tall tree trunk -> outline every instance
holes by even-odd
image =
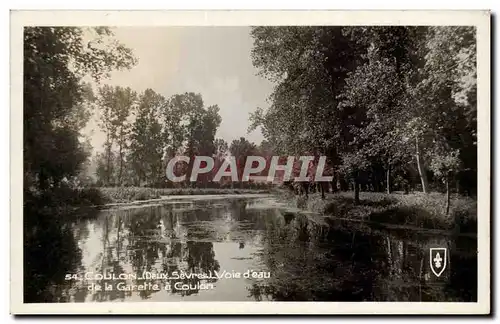
[[[422,300],[422,282],[423,284],[422,276],[424,260],[423,256],[421,259],[419,273],[419,300]]]
[[[446,176],[446,215],[450,214],[449,213],[450,205],[450,175],[449,172]]]
[[[110,183],[111,173],[110,166],[111,168],[111,146],[112,144],[110,142],[109,136],[108,134],[107,143],[107,158],[106,177],[106,184],[108,187]]]
[[[416,158],[418,170],[421,181],[422,186],[422,190],[424,193],[428,193],[428,182],[424,165],[421,155],[420,150],[419,144],[418,137],[416,137]]]
[[[120,143],[119,152],[119,160],[120,158],[119,167],[119,176],[118,183],[120,187],[122,184],[122,176],[123,164],[123,160],[122,143]]]
[[[355,204],[359,204],[360,200],[359,199],[360,188],[359,181],[357,173],[354,178],[354,202]]]
[[[333,176],[332,182],[331,183],[332,193],[338,192],[337,191],[338,176],[336,172],[335,172]]]
[[[387,194],[391,194],[391,166],[389,162],[387,166],[386,182],[387,188],[386,187]]]
[[[391,245],[390,237],[388,235],[387,238],[387,251],[389,270],[392,275],[393,267],[393,259]]]
[[[339,176],[340,190],[341,191],[345,191],[349,190],[349,188],[348,190],[349,186],[348,182],[345,179],[343,175],[341,176]]]

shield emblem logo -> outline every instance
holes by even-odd
[[[430,248],[430,267],[433,273],[438,277],[443,273],[446,268],[447,262],[447,249],[445,248]]]

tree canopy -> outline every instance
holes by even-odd
[[[24,126],[24,166],[26,187],[38,188],[43,190],[56,185],[63,179],[76,175],[87,156],[80,139],[82,130],[91,115],[89,103],[96,99],[89,84],[84,82],[84,77],[89,76],[98,83],[113,70],[131,68],[136,62],[131,50],[113,40],[111,30],[103,27],[86,29],[74,27],[25,27],[24,32],[24,90],[23,94]],[[93,35],[90,40],[86,40],[85,32]]]
[[[365,27],[342,26],[280,27],[266,26],[252,28],[254,43],[252,54],[253,63],[261,75],[275,82],[276,86],[270,97],[271,106],[266,110],[258,109],[249,117],[252,123],[250,129],[261,127],[268,143],[283,153],[302,154],[306,152],[316,152],[327,156],[338,177],[352,179],[355,189],[362,182],[380,191],[382,182],[390,192],[391,179],[417,174],[418,180],[412,179],[407,180],[425,192],[429,190],[428,176],[437,187],[444,174],[455,176],[459,183],[459,190],[471,193],[476,185],[472,176],[477,170],[476,125],[476,67],[475,30],[468,27],[429,27],[395,26]]]

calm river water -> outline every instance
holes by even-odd
[[[452,236],[421,231],[382,228],[360,222],[349,222],[301,212],[287,207],[272,197],[176,197],[163,203],[99,211],[97,215],[70,225],[60,224],[39,233],[25,249],[25,302],[179,301],[382,301],[476,301],[477,263],[475,238]],[[429,249],[433,247],[447,247],[449,255],[445,270],[439,278],[430,271]]]

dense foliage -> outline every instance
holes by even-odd
[[[214,138],[221,121],[218,105],[206,106],[201,95],[191,92],[165,97],[150,88],[141,93],[125,87],[100,85],[95,94],[90,85],[82,80],[89,75],[98,83],[114,69],[130,68],[136,62],[131,51],[112,39],[112,32],[106,28],[27,28],[25,32],[24,151],[25,187],[43,190],[56,187],[64,180],[71,182],[75,177],[88,183],[109,186],[168,186],[164,173],[167,162],[176,155],[216,157],[216,171],[228,153],[235,156],[240,170],[250,155],[297,155],[328,156],[328,171],[334,174],[333,190],[354,190],[356,202],[360,191],[420,190],[427,193],[432,190],[453,191],[474,195],[476,190],[477,155],[476,136],[476,49],[474,28],[464,27],[410,27],[402,26],[380,27],[253,27],[254,46],[251,53],[254,65],[261,75],[275,82],[268,110],[259,109],[250,116],[251,129],[261,128],[266,140],[259,146],[241,138],[230,143]],[[93,107],[99,118],[99,125],[106,138],[103,149],[89,162],[92,149],[82,136],[81,131],[91,116]],[[92,176],[98,181],[81,177],[82,169],[93,166]],[[208,179],[201,177],[198,185],[209,186]],[[192,165],[181,166],[188,177]]]
[[[77,175],[89,152],[85,148],[85,142],[81,140],[81,132],[91,115],[91,104],[95,98],[91,86],[83,81],[85,76],[90,76],[98,82],[108,75],[111,70],[129,68],[136,63],[131,51],[120,44],[111,40],[112,32],[106,28],[91,28],[87,29],[64,27],[26,27],[24,33],[24,169],[25,189],[33,191],[34,189],[45,190],[58,186],[63,179],[68,179]],[[91,40],[86,41],[86,34],[92,34]]]
[[[327,156],[337,176],[332,186],[347,190],[347,181],[354,190],[358,202],[360,187],[370,191],[418,189],[428,193],[431,188],[450,191],[450,183],[460,193],[474,194],[476,190],[477,157],[476,134],[476,52],[475,29],[467,27],[416,27],[398,26],[376,27],[265,27],[253,27],[254,47],[252,53],[253,63],[260,73],[277,84],[270,98],[271,106],[268,110],[258,109],[251,117],[251,129],[261,127],[267,141],[277,152],[299,154],[314,152]]]

